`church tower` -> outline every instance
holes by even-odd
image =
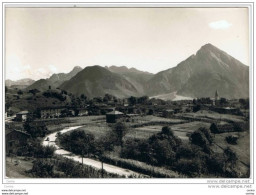
[[[216,89],[215,95],[215,99],[216,101],[219,100],[219,95],[217,90]]]
[[[217,105],[219,99],[219,95],[217,90],[216,89],[215,96],[215,105]]]

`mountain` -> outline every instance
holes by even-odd
[[[122,75],[126,80],[133,84],[136,89],[141,93],[139,94],[146,94],[145,90],[144,90],[147,83],[153,76],[153,74],[148,72],[138,70],[134,68],[128,68],[125,66],[117,67],[119,66],[111,66],[109,67],[104,67],[106,68],[112,72]]]
[[[31,89],[46,90],[51,86],[52,89],[59,87],[62,83],[70,79],[74,76],[83,69],[77,65],[76,67],[74,67],[72,71],[68,73],[63,73],[53,74],[50,78],[46,79],[41,79],[37,81],[28,87],[26,88],[29,90]]]
[[[20,87],[22,88],[30,85],[34,83],[35,81],[31,79],[27,78],[23,79],[22,79],[15,81],[14,81],[7,79],[5,82],[5,86],[9,87],[13,86],[14,88],[14,86],[20,88]]]
[[[195,55],[192,55],[185,60],[181,62],[175,67],[162,71],[156,74],[140,71],[134,68],[128,68],[124,66],[119,67],[115,66],[105,67],[95,66],[87,67],[83,70],[79,67],[75,67],[70,73],[66,74],[62,73],[53,75],[48,79],[42,79],[29,86],[28,89],[36,88],[40,90],[48,89],[49,85],[53,88],[59,87],[76,95],[84,94],[88,97],[103,96],[107,93],[114,95],[117,97],[138,96],[147,95],[153,97],[160,97],[166,99],[184,99],[202,97],[214,97],[215,90],[218,90],[220,97],[224,97],[230,99],[245,98],[249,97],[249,67],[243,64],[225,52],[210,44],[206,44],[199,49]]]
[[[206,44],[200,48],[195,55],[191,56],[177,65],[177,66],[161,72],[157,73],[154,77],[149,80],[145,90],[150,95],[154,95],[165,94],[173,92],[177,92],[178,95],[195,98],[198,97],[214,97],[214,93],[217,89],[220,96],[231,99],[236,98],[244,98],[249,97],[249,67],[243,64],[225,52],[210,44]]]
[[[98,66],[90,66],[85,68],[81,71],[75,76],[69,80],[60,85],[60,88],[77,95],[85,94],[86,96],[90,98],[98,96],[103,96],[107,93],[115,96],[120,98],[130,96],[135,96],[139,93],[135,87],[121,75],[110,71],[108,69]]]

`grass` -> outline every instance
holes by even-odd
[[[32,161],[35,159],[24,160],[26,159],[23,157],[6,157],[6,176],[9,178],[30,178],[31,176],[27,173],[25,172],[31,169],[33,165]],[[15,162],[19,161],[19,163],[18,164]]]
[[[153,166],[140,161],[135,160],[131,159],[124,159],[119,157],[112,153],[109,154],[104,156],[104,158],[103,158],[105,162],[114,164],[118,166],[132,170],[140,173],[145,174],[151,177],[164,178],[180,178],[184,177],[184,176],[176,172],[166,168],[162,167]]]
[[[226,114],[222,114],[215,112],[211,111],[207,111],[203,110],[195,113],[186,113],[178,114],[175,116],[188,117],[194,119],[203,119],[217,121],[235,122],[244,122],[244,117],[235,115]]]
[[[134,138],[146,139],[155,133],[160,132],[162,128],[166,122],[174,123],[170,125],[175,135],[181,138],[183,142],[188,142],[188,133],[191,133],[196,130],[200,127],[210,128],[210,122],[198,121],[188,122],[188,121],[176,119],[168,119],[159,117],[151,116],[139,116],[138,121],[130,122],[126,123],[130,130],[126,135],[124,139],[129,137]],[[237,132],[217,134],[215,136],[215,141],[219,146],[213,145],[212,148],[215,152],[222,153],[224,148],[228,146],[237,153],[238,157],[243,163],[239,162],[238,165],[241,172],[245,174],[248,169],[245,164],[250,165],[249,136],[249,132],[247,131],[245,132]],[[66,127],[79,125],[84,126],[78,129],[84,130],[87,133],[92,133],[96,139],[106,136],[111,129],[111,126],[105,122],[105,116],[88,116],[84,117],[74,117],[66,118],[67,123],[61,124],[54,127],[62,129]],[[123,159],[119,157],[119,152],[115,150],[111,154],[108,154],[106,160],[113,164],[117,164],[126,168],[136,171],[140,171],[145,174],[150,175],[150,174],[161,177],[183,177],[176,174],[170,170],[169,176],[164,176],[164,173],[168,170],[161,167],[155,167],[139,161],[128,159]],[[214,118],[218,118],[219,114],[204,112],[202,113],[186,113],[191,116],[194,114],[196,115],[194,116],[199,118],[203,116]],[[225,139],[229,135],[239,135],[238,145],[231,145],[227,143]],[[233,120],[233,121],[242,120],[242,117],[232,115],[227,115],[222,123],[227,123],[228,120]],[[131,126],[143,123],[145,125],[136,128],[132,128]],[[154,125],[150,125],[146,126],[145,124],[151,124],[151,122],[158,122]],[[232,119],[231,116],[235,118]],[[154,170],[154,173],[151,171]]]
[[[194,122],[187,123],[177,124],[170,125],[171,129],[174,131],[174,135],[179,137],[179,138],[183,140],[189,140],[188,133],[191,133],[198,129],[198,128],[203,127],[209,128],[211,123],[194,121]],[[157,133],[161,131],[163,126],[166,126],[164,125],[151,125],[147,126],[140,127],[134,128],[132,128],[128,134],[125,136],[130,137],[131,137],[143,139],[149,138],[152,135]]]
[[[234,151],[235,151],[239,159],[243,161],[245,164],[249,165],[250,163],[250,136],[248,131],[244,131],[246,132],[233,132],[218,134],[215,135],[215,143],[219,146],[223,148],[229,147]],[[225,138],[230,135],[235,135],[239,137],[237,144],[237,145],[228,144],[225,139]]]
[[[246,131],[242,132],[231,132],[219,134],[215,134],[215,136],[214,140],[215,144],[211,147],[214,151],[215,152],[222,153],[224,148],[230,147],[237,155],[239,161],[238,163],[238,167],[240,171],[242,174],[246,174],[250,165],[250,136],[249,131]],[[232,145],[227,143],[225,139],[225,138],[230,135],[235,135],[239,137],[237,144],[238,145]]]

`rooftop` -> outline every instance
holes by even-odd
[[[26,111],[22,111],[20,112],[16,114],[28,114],[30,112]]]
[[[123,113],[118,111],[112,111],[108,113],[106,114],[108,115],[123,115]]]

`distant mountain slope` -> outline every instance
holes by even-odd
[[[60,88],[77,95],[85,94],[86,96],[90,98],[98,96],[103,96],[107,93],[113,95],[117,97],[126,97],[131,95],[135,96],[139,93],[135,87],[121,75],[114,73],[110,71],[105,68],[98,66],[91,66],[85,68],[81,71],[75,76],[71,79],[63,83]]]
[[[31,89],[35,88],[41,90],[47,90],[50,84],[53,89],[59,87],[68,91],[76,95],[84,94],[90,98],[97,96],[103,96],[107,93],[114,95],[117,97],[138,96],[146,95],[151,96],[159,96],[165,98],[169,98],[167,94],[171,94],[175,92],[175,97],[184,97],[188,98],[205,97],[214,97],[215,90],[218,90],[220,97],[224,97],[229,99],[249,97],[249,67],[243,64],[225,52],[210,44],[206,44],[199,49],[196,54],[189,57],[174,67],[156,74],[140,71],[134,68],[128,68],[124,66],[120,67],[115,66],[105,67],[95,66],[87,67],[83,70],[79,67],[75,67],[70,73],[66,74],[62,73],[53,75],[48,79],[42,79],[37,81],[26,89]]]
[[[249,97],[249,67],[243,64],[223,51],[210,44],[205,44],[198,52],[179,64],[175,67],[158,73],[151,79],[148,82],[146,90],[149,95],[156,95],[168,93],[176,91],[178,95],[189,97],[214,97],[214,91],[218,90],[221,97],[230,98],[236,98]]]
[[[162,94],[150,97],[149,96],[150,100],[152,98],[165,100],[165,101],[169,100],[173,101],[186,100],[194,100],[192,99],[194,98],[188,97],[177,95],[177,92],[173,92],[166,94]]]
[[[13,86],[11,85],[20,86],[28,86],[34,83],[35,81],[31,79],[27,78],[23,79],[21,79],[16,81],[8,80],[10,79],[5,80],[5,85],[8,87]]]
[[[117,67],[119,66],[112,66],[108,67],[105,67],[112,72],[117,73],[121,75],[127,80],[134,85],[137,90],[138,91],[139,91],[141,95],[145,95],[146,94],[145,89],[145,87],[147,83],[154,75],[151,73],[138,70],[134,68],[130,68],[130,69],[125,66]]]
[[[72,71],[68,73],[63,73],[53,74],[50,78],[46,79],[41,79],[37,81],[31,85],[26,88],[29,90],[31,89],[46,90],[51,86],[52,89],[54,89],[58,87],[64,82],[70,79],[74,76],[83,69],[77,65],[76,67],[74,67]]]

